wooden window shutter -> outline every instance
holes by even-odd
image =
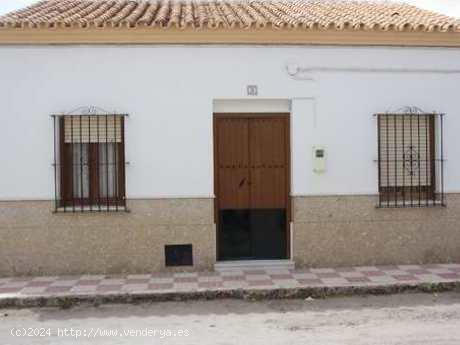
[[[380,140],[379,144],[380,156],[380,187],[401,187],[430,186],[433,184],[431,171],[432,167],[432,144],[433,137],[432,118],[430,115],[402,116],[384,115],[379,122],[379,136]]]
[[[64,139],[65,143],[122,143],[122,116],[112,115],[103,115],[80,116],[66,116],[64,119]]]

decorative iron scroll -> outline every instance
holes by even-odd
[[[409,146],[407,150],[404,152],[403,159],[403,163],[407,173],[411,176],[415,176],[415,172],[419,169],[419,162],[421,158],[420,154],[418,153],[417,152],[414,146]]]
[[[386,112],[389,114],[427,114],[436,113],[434,112],[427,112],[418,107],[414,106],[404,106],[394,111]]]
[[[116,111],[108,111],[100,107],[90,105],[92,106],[84,106],[78,107],[70,111],[61,113],[54,114],[51,116],[64,116],[95,115],[113,115],[128,116],[128,114],[123,113],[119,113]]]

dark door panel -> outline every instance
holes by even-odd
[[[287,238],[286,233],[287,229],[286,218],[286,209],[254,209],[250,211],[251,242],[253,257],[260,259],[284,259],[287,257],[286,248],[287,250],[286,242]]]
[[[220,260],[254,259],[252,248],[251,230],[250,223],[250,210],[246,209],[228,209],[219,211],[219,222],[220,232],[219,236]]]
[[[249,209],[243,210],[239,209],[237,210],[220,210],[219,214],[220,234],[219,238],[220,260],[264,259],[281,259],[286,258],[286,231],[287,227],[286,220],[286,209]]]

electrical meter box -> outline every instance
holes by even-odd
[[[316,173],[324,173],[326,170],[326,151],[324,147],[320,146],[316,146],[314,147],[313,148],[313,171]]]

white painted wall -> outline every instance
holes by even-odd
[[[0,199],[51,199],[54,192],[52,123],[49,114],[67,111],[83,105],[94,105],[131,114],[126,125],[127,191],[129,198],[192,197],[208,197],[213,195],[212,124],[213,99],[246,99],[246,84],[258,85],[258,99],[277,99],[292,100],[292,192],[296,195],[341,194],[372,194],[377,192],[376,139],[376,124],[372,114],[408,105],[447,113],[445,133],[445,152],[448,160],[445,166],[445,187],[448,192],[460,192],[460,49],[323,47],[163,46],[76,46],[24,47],[2,46],[0,50],[0,103],[1,107],[0,138]],[[322,175],[312,174],[312,145],[324,145],[328,151],[327,172]],[[300,77],[315,80],[297,80],[286,72],[286,62],[300,70]]]
[[[269,99],[257,97],[253,97],[249,99],[215,99],[213,102],[213,113],[253,113],[262,115],[266,113],[290,113],[291,109],[291,100],[287,99]]]

